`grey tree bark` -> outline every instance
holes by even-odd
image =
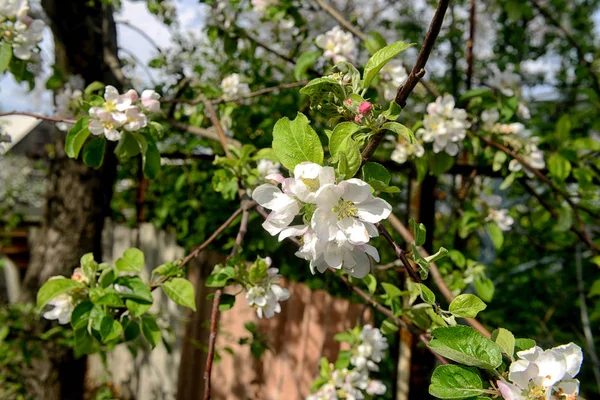
[[[86,167],[81,160],[70,160],[64,152],[64,135],[57,135],[61,138],[55,143],[55,150],[50,165],[45,207],[40,229],[31,248],[31,260],[23,284],[23,301],[33,301],[39,288],[51,275],[69,275],[79,265],[80,256],[92,251],[97,258],[101,259],[101,235],[105,217],[109,215],[113,186],[116,175],[116,162],[111,148],[107,148],[107,155],[103,166],[97,170]],[[117,55],[117,37],[112,8],[98,1],[80,0],[42,0],[42,5],[47,16],[54,36],[56,64],[68,75],[81,75],[87,84],[97,80],[121,89],[123,80]],[[86,358],[75,360],[71,352],[50,345],[42,350],[45,357],[35,360],[30,370],[23,372],[26,386],[32,397],[41,400],[58,400],[83,399]]]

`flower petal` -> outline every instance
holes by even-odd
[[[357,209],[357,215],[361,220],[372,223],[376,223],[387,218],[390,214],[392,210],[391,205],[384,200],[380,198],[373,198],[369,200],[356,205]]]

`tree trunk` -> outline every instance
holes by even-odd
[[[97,170],[86,167],[81,160],[70,160],[64,152],[64,135],[58,135],[61,139],[55,143],[55,154],[50,165],[45,207],[41,225],[31,249],[31,260],[23,284],[23,301],[33,301],[40,286],[52,275],[70,275],[84,253],[92,252],[101,260],[101,235],[105,218],[109,215],[113,186],[116,175],[116,161],[109,145],[103,166]],[[117,56],[117,44],[116,29],[111,7],[86,0],[42,0],[42,5],[49,19],[54,36],[56,64],[68,75],[81,75],[87,84],[97,80],[121,89],[122,76]],[[33,398],[41,400],[55,400],[82,399],[85,370],[85,359],[75,360],[71,352],[60,351],[50,345],[42,350],[44,357],[36,360],[31,371],[24,371],[25,383]]]

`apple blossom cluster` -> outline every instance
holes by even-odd
[[[232,99],[236,97],[250,93],[250,90],[248,84],[243,82],[241,77],[238,73],[234,73],[227,76],[223,79],[221,83],[221,87],[223,94],[223,99]]]
[[[500,229],[505,232],[510,231],[512,226],[515,222],[513,217],[509,215],[509,210],[505,209],[495,210],[490,208],[488,214],[486,221],[492,221],[497,224]]]
[[[507,124],[498,122],[500,118],[500,112],[496,109],[482,111],[481,117],[482,127],[485,131],[492,133],[506,135],[511,134],[516,135],[520,135],[525,131],[525,127],[522,123],[516,122]]]
[[[24,60],[30,60],[33,56],[38,54],[38,45],[43,37],[43,32],[46,26],[42,20],[36,19],[32,19],[28,14],[30,10],[28,0],[0,0],[0,43],[5,42],[11,44],[14,56],[19,59]]]
[[[490,69],[492,73],[491,78],[488,79],[487,84],[491,87],[500,90],[501,93],[507,97],[511,97],[515,95],[516,92],[520,86],[521,82],[521,78],[518,74],[514,73],[512,66],[509,66],[505,71],[501,71],[496,65],[492,65]]]
[[[257,169],[258,173],[261,178],[266,179],[266,177],[270,175],[281,174],[280,168],[281,164],[277,162],[277,163],[267,159],[260,159],[257,164]]]
[[[62,293],[48,302],[48,305],[53,306],[53,308],[43,314],[43,317],[49,320],[58,320],[59,324],[66,324],[70,323],[72,313],[77,305],[77,302],[72,294],[66,293]],[[80,268],[75,268],[70,279],[84,283],[89,283],[83,274]],[[50,277],[50,280],[55,279],[65,279],[61,276]]]
[[[159,94],[152,90],[144,90],[140,98],[135,90],[131,89],[123,94],[119,94],[117,89],[110,85],[105,87],[104,102],[101,106],[94,106],[89,109],[89,114],[91,118],[88,126],[91,133],[95,135],[103,135],[107,140],[114,141],[119,141],[122,137],[122,133],[121,129],[128,131],[136,131],[147,126],[148,118],[144,112],[156,112],[160,111]]]
[[[262,319],[263,317],[272,318],[275,314],[281,312],[281,307],[279,303],[288,299],[290,295],[288,290],[278,285],[280,276],[277,268],[270,268],[272,261],[269,256],[263,260],[267,266],[266,274],[250,286],[246,288],[246,296],[249,306],[256,308],[257,316]]]
[[[398,141],[391,155],[391,160],[399,164],[403,164],[409,159],[422,157],[425,153],[423,145],[418,141],[412,144],[408,142],[402,138],[398,138]]]
[[[583,359],[582,348],[572,343],[544,350],[537,346],[517,353],[518,359],[510,365],[508,377],[511,383],[501,379],[497,383],[502,396],[506,400],[525,400],[529,399],[560,400],[576,399],[579,392],[579,381],[574,378],[579,372]]]
[[[329,381],[323,385],[314,393],[308,396],[305,400],[336,400],[340,399],[351,400],[359,400],[365,398],[365,393],[372,396],[379,396],[385,394],[386,390],[386,386],[379,380],[370,378],[370,372],[375,372],[379,371],[378,363],[382,361],[388,346],[387,340],[382,334],[379,329],[374,328],[370,325],[365,325],[360,332],[360,341],[352,346],[351,350],[352,356],[349,364],[355,368],[334,369],[334,365],[331,363],[329,368],[331,372]]]
[[[529,137],[521,136],[519,137],[503,137],[504,141],[510,145],[523,159],[532,169],[542,169],[546,166],[544,158],[544,153],[537,146],[540,137]],[[509,163],[509,170],[514,172],[524,169],[525,173],[529,176],[533,175],[531,171],[523,166],[517,159],[512,159]]]
[[[78,75],[72,75],[64,85],[61,91],[58,92],[55,97],[55,116],[66,119],[75,117],[79,108],[79,102],[82,98],[85,83],[82,77]],[[63,122],[60,122],[55,125],[60,131],[67,131],[71,124]]]
[[[380,70],[380,74],[383,90],[383,96],[386,101],[390,101],[395,98],[398,88],[405,83],[408,78],[408,74],[401,61],[393,60],[388,63]]]
[[[272,211],[262,225],[272,236],[279,235],[280,241],[288,237],[301,236],[302,245],[296,255],[310,262],[311,273],[323,272],[328,268],[342,269],[351,275],[360,278],[366,276],[370,271],[370,256],[379,262],[379,255],[376,248],[368,244],[370,238],[379,236],[375,224],[385,219],[390,215],[392,208],[385,200],[373,196],[368,183],[356,178],[336,182],[335,172],[332,167],[324,167],[314,163],[304,162],[294,168],[293,177],[285,178],[280,174],[268,175],[267,179],[274,182],[261,185],[253,191],[252,196],[261,206]],[[299,222],[294,225],[290,225],[298,217]]]
[[[455,99],[451,94],[446,94],[437,98],[435,102],[427,105],[427,114],[424,118],[423,123],[424,127],[417,130],[416,136],[427,143],[433,142],[433,151],[437,153],[444,151],[451,156],[456,156],[459,151],[461,143],[465,139],[470,123],[467,119],[467,112],[463,109],[455,108]]]
[[[315,40],[316,45],[325,51],[323,55],[326,59],[331,59],[336,64],[340,62],[348,61],[349,62],[355,59],[356,55],[356,46],[352,34],[344,31],[338,26],[336,26],[324,34],[318,35]]]

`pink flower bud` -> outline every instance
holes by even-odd
[[[352,106],[352,99],[349,98],[345,101],[348,106]]]
[[[356,115],[354,120],[357,124],[361,123],[362,117],[362,115]]]
[[[363,115],[365,115],[371,112],[373,108],[372,104],[369,102],[365,102],[367,101],[363,102],[359,105],[358,112]]]

